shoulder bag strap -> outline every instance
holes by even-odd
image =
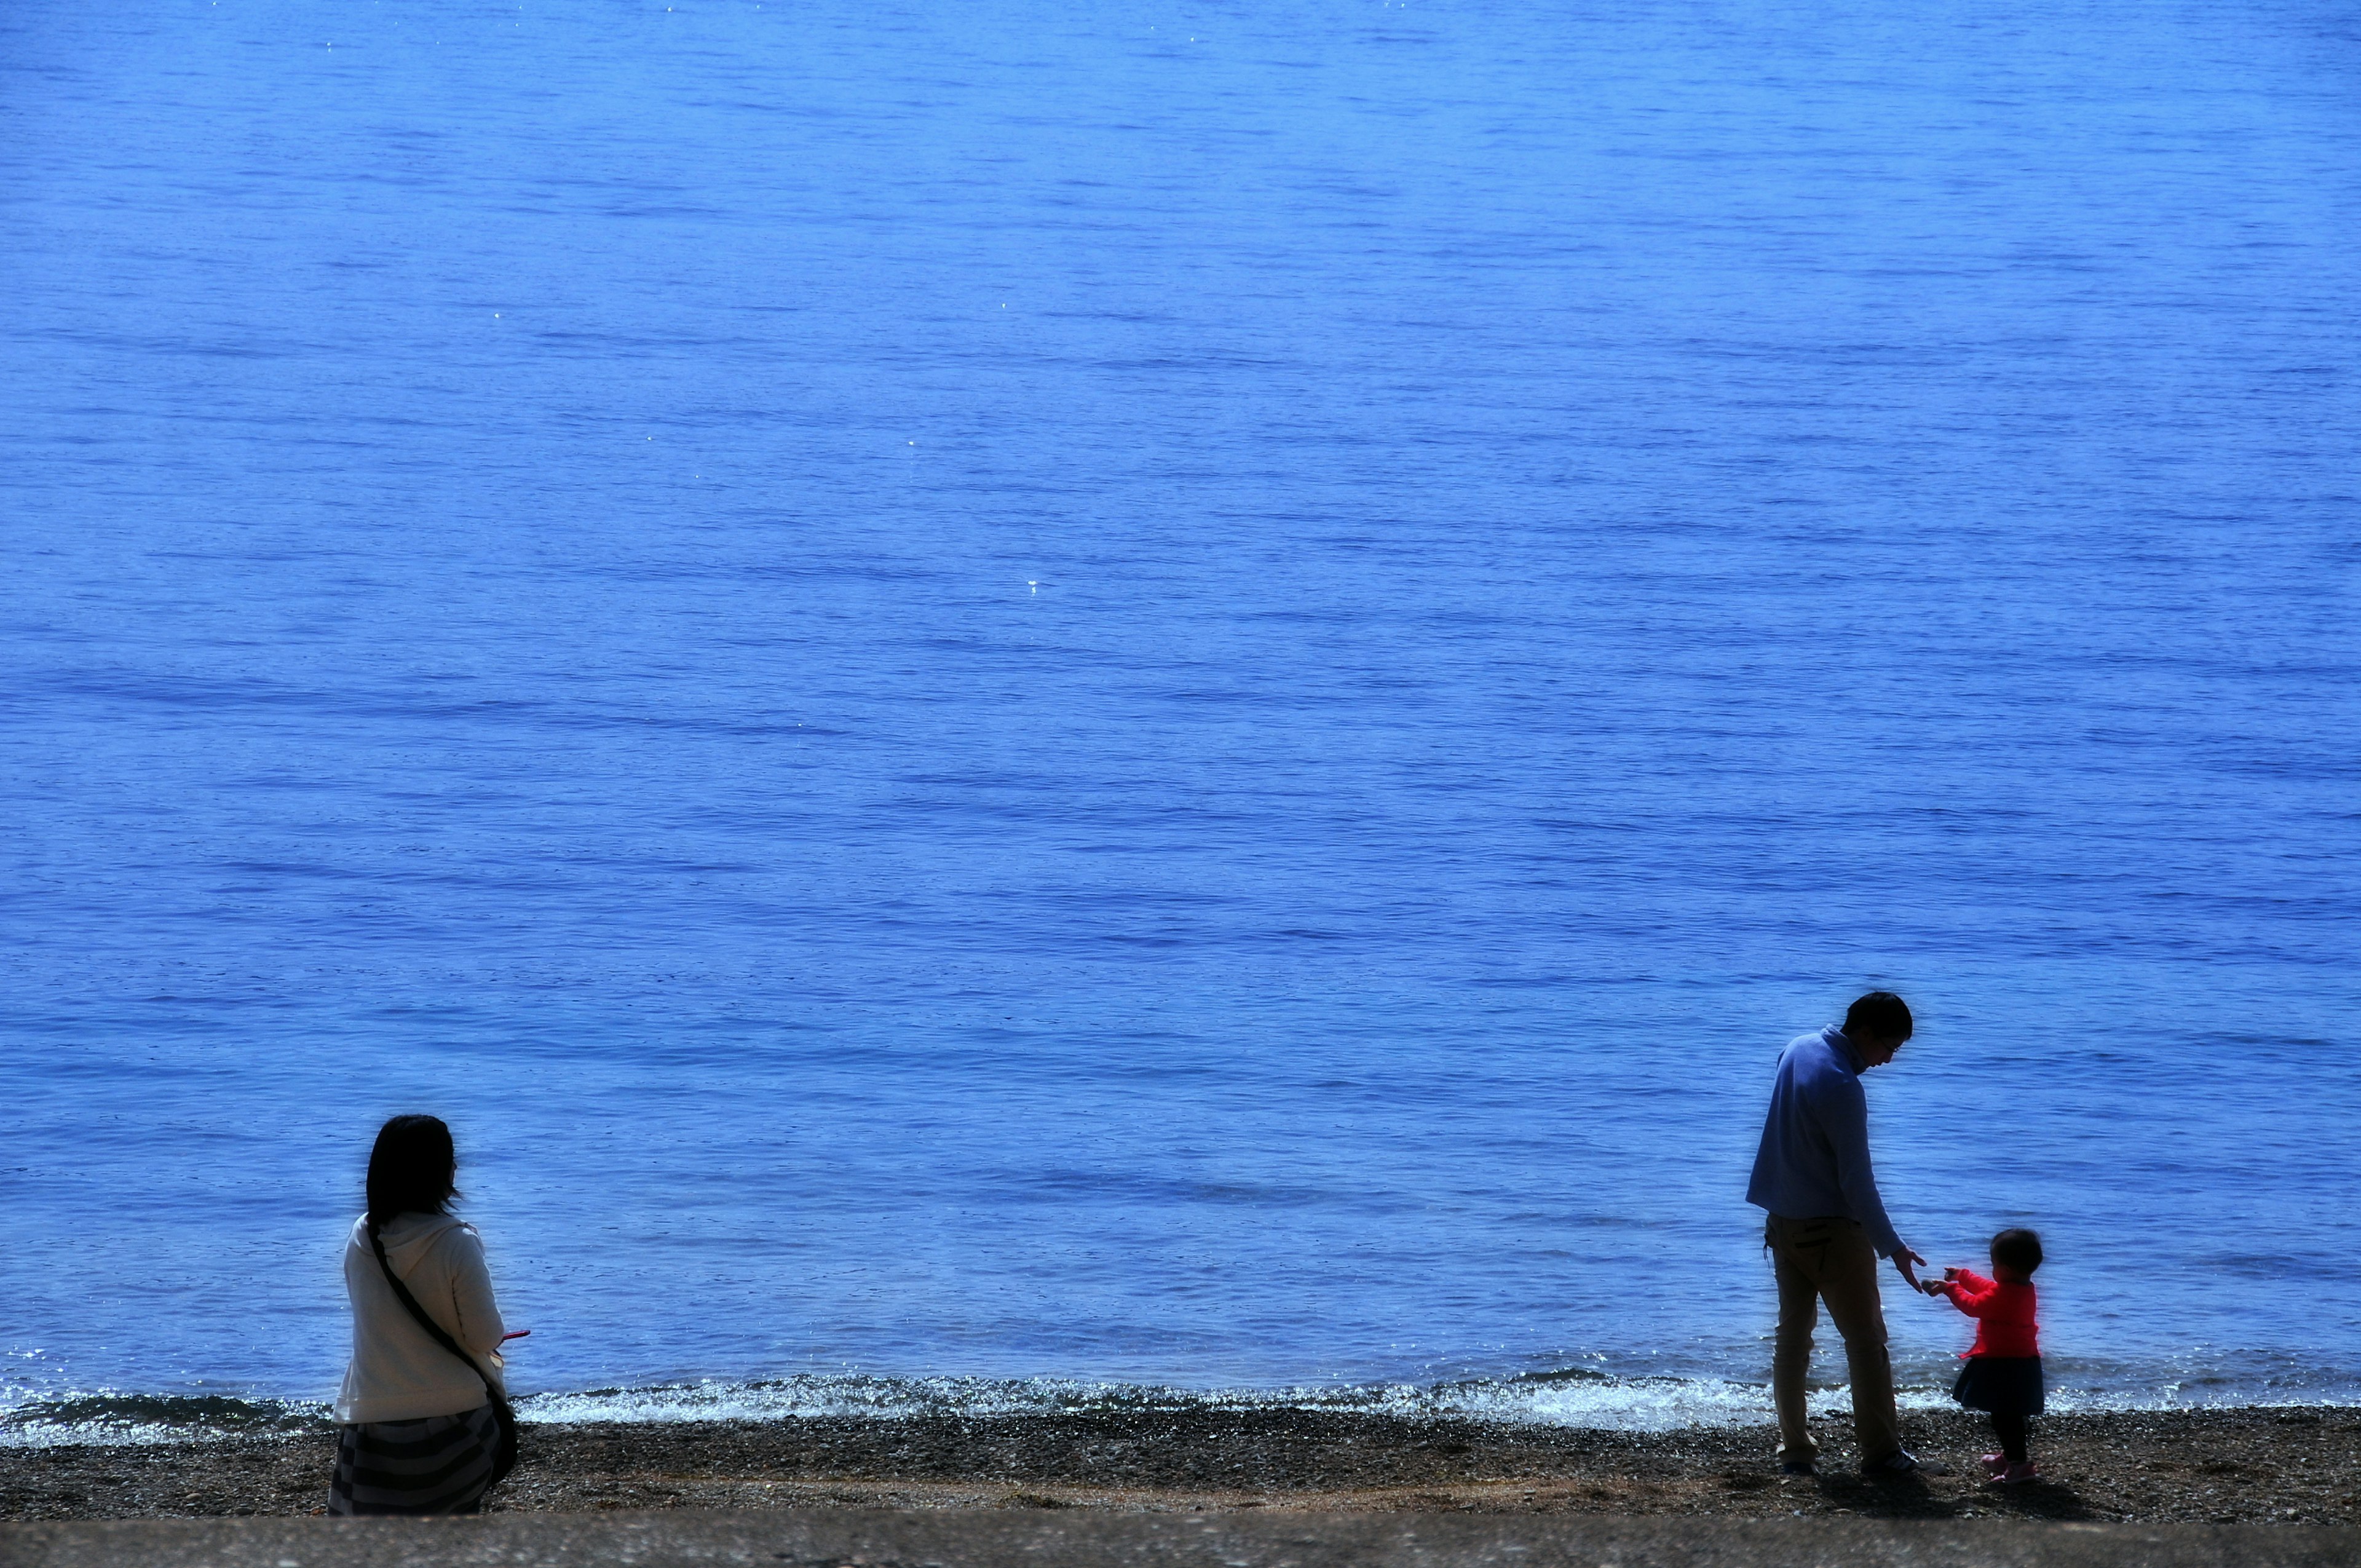
[[[445,1349],[463,1361],[482,1378],[489,1393],[496,1404],[504,1402],[501,1391],[478,1361],[459,1345],[453,1337],[431,1319],[392,1269],[375,1222],[371,1220],[367,1226],[371,1245],[388,1282],[398,1299],[414,1320]]]

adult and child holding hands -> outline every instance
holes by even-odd
[[[2004,1230],[1992,1242],[1992,1278],[1956,1267],[1922,1286],[1914,1269],[1925,1260],[1900,1241],[1885,1213],[1872,1170],[1861,1072],[1890,1062],[1914,1028],[1901,998],[1878,991],[1855,1001],[1841,1025],[1798,1037],[1784,1050],[1747,1200],[1767,1211],[1766,1245],[1773,1258],[1779,1309],[1773,1377],[1784,1470],[1808,1475],[1817,1453],[1806,1422],[1805,1385],[1819,1305],[1824,1300],[1844,1341],[1863,1475],[1905,1478],[1920,1467],[1900,1442],[1876,1261],[1888,1256],[1912,1288],[1945,1297],[1981,1326],[1953,1395],[1966,1407],[1991,1412],[2001,1450],[1984,1458],[1997,1483],[2032,1481],[2026,1422],[2044,1403],[2030,1276],[2042,1261],[2039,1240],[2028,1230]],[[451,1214],[457,1161],[449,1128],[434,1116],[399,1115],[380,1128],[368,1165],[367,1212],[351,1228],[344,1267],[354,1320],[354,1352],[334,1411],[341,1430],[328,1511],[341,1515],[471,1513],[516,1460],[516,1424],[505,1391],[500,1347],[507,1339],[477,1231]]]
[[[1900,996],[1880,990],[1856,999],[1842,1024],[1795,1038],[1782,1053],[1747,1200],[1766,1212],[1765,1245],[1773,1260],[1779,1303],[1773,1374],[1783,1471],[1810,1475],[1817,1454],[1806,1420],[1805,1385],[1819,1305],[1824,1300],[1845,1344],[1861,1472],[1874,1479],[1903,1479],[1919,1469],[1918,1460],[1901,1445],[1876,1262],[1887,1256],[1913,1290],[1947,1298],[1980,1327],[1952,1394],[1964,1408],[1989,1412],[2001,1448],[1982,1460],[1995,1483],[2015,1486],[2038,1479],[2027,1449],[2027,1421],[2045,1408],[2032,1275],[2043,1260],[2040,1239],[2029,1229],[2004,1229],[1991,1241],[1992,1278],[1953,1266],[1938,1281],[1920,1282],[1915,1268],[1927,1261],[1899,1239],[1879,1196],[1870,1155],[1861,1072],[1890,1063],[1914,1031],[1913,1018]]]

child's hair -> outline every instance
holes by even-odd
[[[1990,1252],[1993,1264],[2010,1267],[2029,1276],[2039,1267],[2045,1257],[2039,1236],[2030,1229],[2012,1228],[2000,1232],[1992,1239]]]

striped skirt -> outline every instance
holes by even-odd
[[[334,1515],[409,1515],[475,1513],[489,1484],[499,1429],[494,1407],[489,1403],[462,1414],[342,1426],[327,1513]]]

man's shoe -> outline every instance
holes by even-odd
[[[1873,1463],[1864,1463],[1861,1467],[1860,1473],[1863,1478],[1880,1482],[1898,1481],[1920,1475],[1922,1468],[1916,1457],[1905,1449],[1898,1449],[1892,1453]]]
[[[1799,1477],[1811,1477],[1817,1474],[1815,1461],[1811,1459],[1793,1459],[1781,1461],[1779,1467],[1782,1476]]]

